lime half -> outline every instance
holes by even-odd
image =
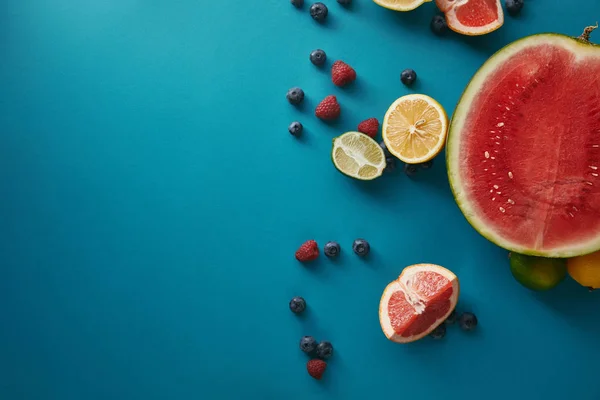
[[[363,133],[351,131],[333,139],[332,160],[336,168],[344,174],[350,177],[361,180],[371,180],[381,176],[386,164],[384,152],[378,143]]]
[[[510,253],[510,265],[511,271],[516,280],[526,287],[533,290],[548,290],[558,285],[565,277],[567,273],[566,261],[564,259],[548,258]]]

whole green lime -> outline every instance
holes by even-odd
[[[511,253],[510,256],[510,265],[511,271],[516,280],[526,287],[533,290],[539,291],[551,289],[559,284],[565,277],[567,273],[566,261],[564,259],[548,258]]]

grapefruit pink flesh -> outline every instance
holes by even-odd
[[[593,251],[600,247],[600,49],[564,36],[547,34],[533,36],[514,43],[493,56],[477,73],[467,88],[455,112],[449,133],[447,158],[450,180],[458,203],[469,220],[482,234],[501,246],[517,252],[552,257],[566,257]]]
[[[397,281],[392,282],[386,289],[382,298],[380,309],[380,318],[384,332],[389,339],[398,342],[410,342],[418,339],[426,335],[443,322],[455,306],[458,294],[458,283],[454,275],[441,267],[423,264],[407,268]]]
[[[502,26],[504,17],[500,0],[436,0],[436,3],[441,11],[445,13],[448,25],[453,30],[466,35],[479,35],[488,33]]]

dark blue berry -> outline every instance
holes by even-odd
[[[301,313],[305,310],[306,306],[306,303],[303,297],[295,297],[290,301],[289,306],[290,310],[296,314]]]
[[[308,354],[310,354],[314,352],[317,346],[317,342],[315,338],[311,336],[304,336],[301,338],[300,345],[300,349],[304,352]]]
[[[338,256],[341,250],[341,249],[340,245],[336,242],[330,241],[325,244],[324,248],[324,252],[327,257],[332,257],[330,258],[336,257]]]
[[[450,315],[446,318],[445,323],[448,324],[452,325],[453,324],[456,322],[457,316],[456,310],[453,310]]]
[[[322,359],[326,359],[330,358],[333,354],[333,347],[331,343],[327,341],[323,341],[318,344],[316,348],[316,353],[318,357]]]
[[[430,169],[433,165],[433,160],[429,160],[429,161],[424,162],[418,165],[420,168],[425,169]]]
[[[446,20],[443,14],[438,14],[434,16],[433,17],[430,23],[430,27],[433,32],[437,35],[441,35],[445,33],[448,29]]]
[[[524,0],[505,0],[505,5],[508,13],[512,16],[519,14],[524,4]]]
[[[394,157],[387,157],[386,160],[386,167],[384,168],[384,172],[389,173],[389,172],[393,172],[396,168],[396,158]]]
[[[370,250],[370,245],[366,240],[362,239],[356,239],[353,243],[352,247],[354,252],[358,255],[362,257],[366,256],[369,254]]]
[[[383,151],[386,158],[386,159],[393,156],[392,155],[387,148],[386,144],[383,141],[379,143],[379,144]]]
[[[299,8],[303,6],[304,4],[304,0],[291,0],[291,4],[294,5],[294,6]]]
[[[446,326],[445,324],[441,324],[433,330],[430,334],[431,337],[435,339],[441,339],[445,336],[446,332]]]
[[[321,22],[325,20],[328,14],[328,9],[326,5],[320,2],[318,2],[311,5],[310,10],[310,14],[313,19],[319,22]]]
[[[405,164],[404,167],[404,171],[407,176],[413,176],[417,173],[418,169],[417,165],[413,164]]]
[[[310,53],[310,60],[314,65],[319,66],[323,65],[325,62],[327,57],[325,51],[324,51],[320,49],[316,49]]]
[[[461,314],[458,320],[459,321],[459,325],[463,330],[468,331],[474,330],[478,323],[477,317],[472,313],[468,312],[464,312],[466,313]]]
[[[292,87],[294,88],[289,89],[286,95],[287,100],[292,104],[297,105],[301,103],[303,101],[304,97],[304,92],[301,88],[297,87]]]
[[[401,74],[401,82],[406,85],[411,85],[416,81],[417,77],[417,75],[415,71],[411,69],[405,69]]]
[[[352,0],[337,0],[338,3],[342,5],[346,6],[351,4]]]
[[[288,128],[289,133],[297,137],[301,135],[303,131],[303,126],[300,122],[296,121],[295,121],[291,123]]]

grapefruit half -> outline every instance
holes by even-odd
[[[600,250],[600,47],[588,42],[591,26],[578,39],[558,34],[538,34],[516,41],[497,52],[480,68],[466,88],[456,108],[449,129],[447,145],[447,164],[450,183],[457,203],[470,224],[485,237],[502,247],[518,253],[548,257],[567,258]]]
[[[449,28],[458,33],[471,36],[482,35],[489,33],[501,27],[504,21],[504,16],[500,0],[436,0],[437,7],[445,14],[447,22]]]
[[[387,285],[380,300],[379,317],[381,327],[385,335],[389,340],[399,343],[407,343],[415,341],[427,335],[443,322],[454,309],[458,300],[459,290],[459,283],[457,277],[450,271],[440,266],[432,264],[418,264],[404,268],[398,279]]]

